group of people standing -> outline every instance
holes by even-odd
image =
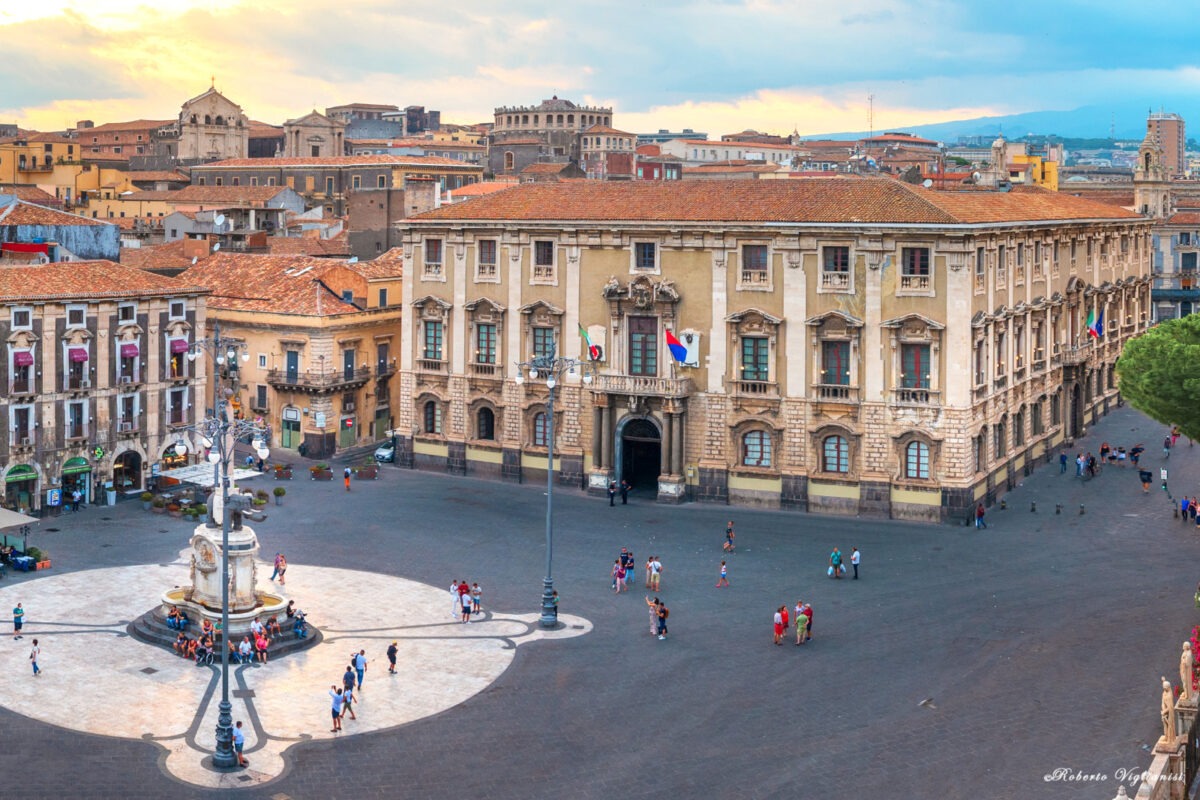
[[[337,684],[331,685],[329,692],[332,701],[331,708],[333,726],[331,732],[342,732],[342,718],[348,713],[353,721],[358,719],[353,707],[356,703],[356,692],[361,691],[368,663],[364,650],[360,649],[357,653],[353,653],[344,673],[340,688]],[[394,641],[392,647],[396,646]]]
[[[482,591],[477,581],[471,585],[465,580],[456,580],[451,583],[450,591],[452,598],[452,617],[458,617],[462,623],[469,623],[472,614],[481,614],[481,603]]]
[[[812,639],[812,627],[813,611],[811,605],[799,600],[794,608],[794,618],[796,634],[795,645],[800,645]],[[792,621],[789,617],[788,607],[785,603],[777,609],[774,615],[774,645],[781,645]]]

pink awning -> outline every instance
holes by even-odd
[[[30,366],[34,365],[34,360],[32,352],[26,350],[14,351],[14,364],[19,367]]]
[[[170,343],[170,352],[173,354],[184,353],[189,350],[189,342],[185,339],[172,339]]]
[[[84,347],[73,347],[68,349],[68,356],[71,361],[76,362],[85,362],[89,360],[89,356],[88,349]]]
[[[137,358],[139,355],[139,347],[137,343],[123,343],[120,347],[120,358]]]

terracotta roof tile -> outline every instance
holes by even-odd
[[[19,266],[0,268],[0,301],[21,300],[47,300],[85,298],[113,298],[167,296],[203,293],[204,289],[191,282],[158,275],[134,267],[105,260],[63,262],[32,266]]]
[[[1200,211],[1183,211],[1173,214],[1169,219],[1165,220],[1165,224],[1172,225],[1200,225]]]
[[[11,195],[24,202],[53,207],[62,205],[62,201],[37,186],[27,185],[13,185],[0,185],[0,195]]]
[[[619,130],[606,125],[596,124],[582,130],[580,133],[594,135],[599,134],[616,135],[636,137],[636,134],[631,133]]]
[[[356,270],[370,279],[403,278],[403,248],[395,247],[386,251],[370,261],[360,262],[353,265]]]
[[[141,119],[132,121],[107,123],[87,128],[76,128],[76,134],[80,141],[84,141],[84,137],[97,133],[103,133],[130,130],[152,130],[172,123],[175,120],[152,120]]]
[[[804,178],[792,180],[664,181],[607,182],[595,181],[529,184],[414,216],[413,221],[458,220],[528,220],[848,223],[902,223],[944,225],[1077,219],[1139,219],[1137,214],[1108,205],[1030,187],[1006,192],[960,192],[927,190],[885,178]]]
[[[19,199],[5,206],[0,206],[0,226],[98,226],[111,224],[105,221],[83,217],[43,206],[22,201]]]
[[[188,176],[177,172],[166,170],[158,171],[129,171],[125,173],[125,177],[132,181],[155,181],[178,182],[186,183],[190,180]]]
[[[294,236],[290,237],[272,236],[267,238],[267,247],[271,255],[304,255],[316,257],[335,257],[342,258],[349,257],[351,253],[347,236],[344,231],[335,236],[325,239],[318,236]]]
[[[287,186],[215,186],[192,184],[171,192],[169,197],[163,198],[170,202],[181,203],[224,203],[232,205],[261,205],[288,190]]]
[[[120,252],[120,259],[122,264],[144,270],[171,269],[183,269],[192,266],[192,257],[185,255],[185,240],[180,239],[175,241],[158,245],[144,246],[137,248],[122,248]]]
[[[571,162],[560,162],[556,163],[534,163],[527,166],[521,170],[521,174],[557,174],[571,167]]]
[[[455,199],[462,199],[489,194],[517,186],[518,182],[514,180],[501,180],[485,181],[469,184],[450,191],[451,197]]]
[[[459,160],[432,156],[373,154],[355,156],[262,158],[227,159],[193,167],[193,171],[211,169],[248,168],[266,169],[308,167],[383,166],[450,166],[479,168]]]
[[[251,311],[314,316],[328,316],[361,312],[360,308],[345,302],[320,282],[322,277],[334,270],[348,269],[357,272],[357,264],[347,264],[344,260],[322,259],[299,255],[247,255],[218,252],[185,271],[179,279],[205,286],[213,290],[207,306],[212,309]]]

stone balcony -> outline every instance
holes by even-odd
[[[689,396],[695,391],[690,378],[669,378],[602,373],[596,376],[594,386],[596,391],[608,393],[644,397],[682,398]]]
[[[337,391],[349,391],[362,387],[372,378],[372,371],[368,366],[351,370],[333,370],[322,372],[290,372],[286,370],[269,370],[267,377],[267,383],[278,390],[290,390],[313,393],[321,393]]]

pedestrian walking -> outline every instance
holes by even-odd
[[[287,561],[285,556],[281,554],[279,557],[278,578],[280,585],[286,585],[285,575],[288,567]]]
[[[282,557],[281,553],[277,552],[274,558],[273,571],[269,579],[270,581],[274,581],[279,574],[280,564]]]
[[[611,585],[615,593],[620,593],[625,577],[624,569],[619,558],[614,560],[614,564],[611,570],[612,583]]]
[[[784,629],[783,624],[782,611],[784,607],[780,606],[774,614],[774,633],[773,644],[778,645],[782,644],[783,631]]]
[[[1185,494],[1180,501],[1180,506],[1181,516],[1185,525],[1189,521],[1188,510],[1190,502],[1189,498]]]
[[[615,507],[615,499],[617,491],[616,481],[610,481],[607,491],[610,507]]]
[[[853,570],[853,579],[857,580],[859,576],[858,573],[861,557],[860,552],[857,547],[852,546],[852,552],[850,560]]]
[[[648,559],[645,565],[645,588],[651,588],[651,581],[652,565],[654,558],[652,554]]]
[[[331,709],[333,725],[331,732],[339,732],[341,729],[341,716],[343,701],[343,690],[335,685],[331,685],[329,692],[332,702]]]
[[[396,674],[396,666],[398,650],[398,643],[394,640],[387,649],[386,653],[389,663],[389,674]]]
[[[620,483],[620,492],[622,500],[622,505],[627,504],[629,491],[631,490],[631,484],[623,478]]]
[[[1171,445],[1171,439],[1168,435],[1163,442],[1163,447],[1164,459],[1169,458]]]
[[[249,762],[243,755],[243,751],[245,738],[242,728],[243,723],[239,720],[235,724],[233,731],[233,744],[239,767],[246,767]]]
[[[829,560],[829,568],[828,572],[834,579],[840,579],[845,570],[842,561],[842,555],[839,549],[835,546],[834,550],[831,552]]]
[[[353,663],[347,665],[346,670],[343,674],[342,679],[342,684],[343,690],[347,690],[351,689],[355,686],[356,678],[353,667]],[[351,663],[356,659],[356,654],[352,654]]]
[[[1152,473],[1147,470],[1139,470],[1139,478],[1142,485],[1144,495],[1149,493],[1149,486],[1152,480]]]
[[[668,633],[667,620],[670,612],[668,608],[661,600],[658,605],[657,616],[658,614],[658,640],[666,640]]]
[[[19,602],[13,609],[13,620],[14,634],[13,639],[16,640],[23,638],[21,633],[23,624],[24,611],[22,603]]]
[[[1174,447],[1175,446],[1180,435],[1180,430],[1178,426],[1173,426],[1170,434],[1171,446]]]
[[[812,634],[813,630],[813,610],[811,604],[803,603],[802,612],[806,618],[806,634],[805,641],[809,641],[813,638]]]
[[[72,507],[72,511],[77,513],[80,509],[80,505],[82,498],[82,494],[78,488],[74,488],[71,495]]]
[[[1193,495],[1189,504],[1189,516],[1194,520],[1200,512],[1200,508],[1197,504],[1197,497]]]
[[[357,687],[360,691],[363,684],[365,672],[368,664],[365,654],[365,650],[360,649],[359,653],[355,658],[354,665],[357,678]]]
[[[622,548],[620,558],[625,571],[624,582],[625,589],[628,590],[628,587],[632,580],[632,576],[636,568],[636,561],[633,553],[625,548]]]
[[[1129,457],[1134,467],[1138,467],[1140,458],[1145,449],[1143,444],[1139,443],[1129,450]]]
[[[460,621],[465,624],[469,624],[472,607],[472,604],[469,592],[459,596],[461,613]]]
[[[1059,460],[1060,466],[1060,474],[1064,474],[1067,471],[1068,457],[1066,450],[1065,449],[1060,452]]]
[[[652,636],[656,634],[658,625],[658,607],[661,601],[656,597],[652,600],[647,596],[645,599],[649,608],[650,632]]]
[[[987,525],[984,518],[986,513],[985,509],[982,503],[979,503],[975,511],[975,525],[977,529],[986,529]]]
[[[808,629],[808,617],[804,612],[804,606],[802,601],[798,600],[794,609],[795,615],[796,645],[800,645],[804,643],[807,637]]]
[[[347,466],[344,470],[344,485],[347,492],[351,491],[351,468]]]
[[[32,666],[33,674],[35,677],[39,676],[41,671],[38,664],[38,659],[40,655],[40,648],[38,644],[38,640],[35,638],[32,642],[32,647],[30,655],[30,659]]]
[[[1086,462],[1082,453],[1078,453],[1076,459],[1076,477],[1082,478]]]
[[[650,564],[651,570],[651,584],[650,588],[656,592],[660,591],[660,587],[661,577],[664,567],[660,560],[655,556]]]
[[[735,545],[734,544],[735,535],[734,530],[734,524],[731,519],[727,524],[725,535],[725,542],[723,546],[724,551],[730,553],[734,552]]]
[[[451,617],[458,617],[460,606],[460,595],[459,591],[460,581],[456,579],[452,583],[449,591],[452,597],[452,606]]]
[[[783,629],[785,636],[790,627],[789,610],[785,603],[780,609],[782,617]]]
[[[353,709],[354,699],[354,687],[352,686],[343,690],[343,700],[342,717],[349,713],[352,720],[356,720],[356,714]]]
[[[719,579],[715,588],[728,587],[729,583],[727,577],[727,566],[724,560],[721,563],[720,568]]]

